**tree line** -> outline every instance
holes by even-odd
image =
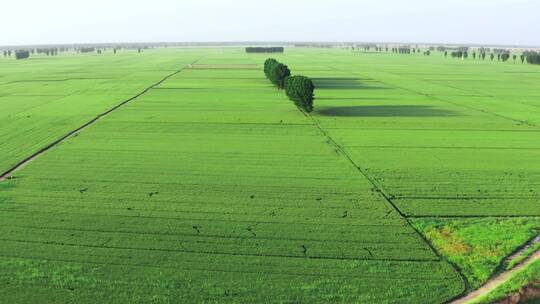
[[[26,59],[30,57],[30,51],[26,50],[18,50],[15,52],[15,56],[17,60]]]
[[[77,52],[84,53],[88,53],[95,52],[96,49],[93,47],[84,47],[77,49]]]
[[[284,89],[287,96],[300,108],[304,111],[309,113],[313,111],[314,91],[315,87],[311,79],[307,77],[298,75],[296,76],[291,76],[291,71],[287,66],[271,58],[265,61],[264,66],[264,72],[266,76],[274,85],[280,89]]]
[[[265,60],[264,68],[264,72],[267,78],[276,86],[280,89],[285,89],[285,82],[286,78],[291,76],[291,73],[288,67],[285,65],[272,58]]]
[[[535,51],[527,51],[522,55],[525,60],[526,58],[527,63],[532,64],[540,64],[540,53],[539,53]]]
[[[57,56],[59,51],[58,48],[38,48],[36,49],[32,49],[31,52],[33,55],[35,51],[38,54],[44,54],[48,56]]]
[[[411,48],[409,47],[396,47],[391,49],[393,53],[402,54],[411,54]]]
[[[496,57],[497,61],[507,62],[511,59],[515,62],[519,58],[523,64],[526,61],[530,63],[534,62],[536,52],[525,52],[521,55],[513,54],[508,50],[498,49],[494,49],[492,53],[489,54],[489,59],[493,62]],[[489,50],[490,49],[480,48],[477,53],[476,51],[472,52],[472,58],[475,59],[486,60]],[[450,53],[452,58],[468,59],[470,53],[467,51],[458,50]],[[537,54],[538,57],[536,59],[539,65],[540,63],[540,56]],[[444,55],[448,57],[448,51],[445,51]]]
[[[245,51],[247,52],[245,53],[284,53],[284,47],[246,47]]]

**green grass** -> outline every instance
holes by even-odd
[[[416,219],[412,222],[416,228],[421,231],[434,246],[451,262],[457,266],[467,279],[471,289],[475,289],[488,280],[502,265],[504,259],[511,254],[520,246],[539,234],[540,228],[540,218],[489,219],[480,218],[478,219]]]
[[[520,255],[512,259],[508,264],[506,268],[508,270],[513,268],[522,262],[532,254],[537,251],[540,250],[540,243],[536,242],[529,247],[522,251]]]
[[[525,217],[539,216],[539,114],[538,66],[454,60],[440,56],[403,56],[388,54],[361,54],[343,50],[292,49],[275,58],[290,66],[294,73],[311,77],[317,86],[314,116],[306,117],[263,77],[262,65],[267,55],[245,54],[239,49],[166,50],[137,54],[42,57],[23,62],[0,59],[0,102],[8,108],[0,133],[6,153],[0,157],[0,167],[8,168],[50,141],[198,58],[203,59],[37,159],[0,186],[0,268],[0,291],[8,302],[96,303],[253,302],[282,302],[443,303],[463,292],[464,283],[455,269],[435,253],[404,217],[418,224],[435,243],[442,222],[470,244],[472,254],[453,260],[472,283],[479,284],[502,258],[530,238],[534,220]],[[32,82],[52,75],[63,79],[91,75],[98,80]],[[519,216],[525,219],[494,219],[489,216]],[[382,197],[373,182],[391,199],[392,205]],[[342,147],[350,160],[332,145],[332,140]],[[440,249],[452,244],[441,238]],[[482,220],[462,218],[473,216],[488,217]],[[483,254],[494,247],[496,255]],[[453,217],[433,221],[428,217]]]

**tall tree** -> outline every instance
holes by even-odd
[[[285,65],[279,62],[271,58],[265,61],[264,70],[265,74],[270,81],[279,88],[283,89],[285,85],[285,79],[291,75],[289,68]]]
[[[309,113],[313,111],[314,91],[315,87],[312,81],[308,78],[304,76],[294,76],[286,78],[285,89],[286,93],[289,98],[300,108]]]

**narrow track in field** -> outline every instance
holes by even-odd
[[[89,121],[75,129],[62,136],[51,143],[40,149],[16,164],[0,175],[0,182],[4,181],[12,177],[15,172],[23,168],[38,157],[47,151],[63,142],[83,130],[99,121],[101,119],[107,116],[116,110],[140,97],[161,84],[170,78],[180,73],[202,59],[201,57],[191,63],[184,66],[180,69],[164,77],[157,82],[147,87],[139,93],[123,101],[104,112],[99,114]]]
[[[498,287],[504,284],[510,279],[517,273],[521,271],[533,263],[540,260],[540,250],[537,250],[535,253],[511,269],[503,272],[487,281],[486,283],[476,290],[470,293],[465,296],[450,302],[450,304],[460,304],[471,303],[487,295]]]

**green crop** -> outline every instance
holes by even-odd
[[[307,117],[264,78],[263,65],[267,55],[232,49],[174,49],[74,55],[32,56],[27,60],[0,59],[0,101],[2,105],[0,168],[4,171],[105,111],[147,89],[152,88],[46,152],[14,174],[14,178],[0,183],[0,294],[7,303],[39,302],[76,303],[276,302],[281,303],[444,303],[465,291],[461,275],[408,223],[419,217],[452,217],[456,222],[472,216],[539,216],[539,115],[538,66],[487,61],[455,60],[436,53],[429,56],[382,53],[362,54],[336,49],[293,49],[275,56],[314,82],[317,108]],[[497,260],[517,247],[530,227],[511,222],[520,238],[510,238]],[[480,271],[494,259],[478,259],[466,267]],[[473,225],[465,236],[486,233],[488,225]],[[158,85],[151,85],[183,69]],[[472,237],[472,247],[481,242]]]

